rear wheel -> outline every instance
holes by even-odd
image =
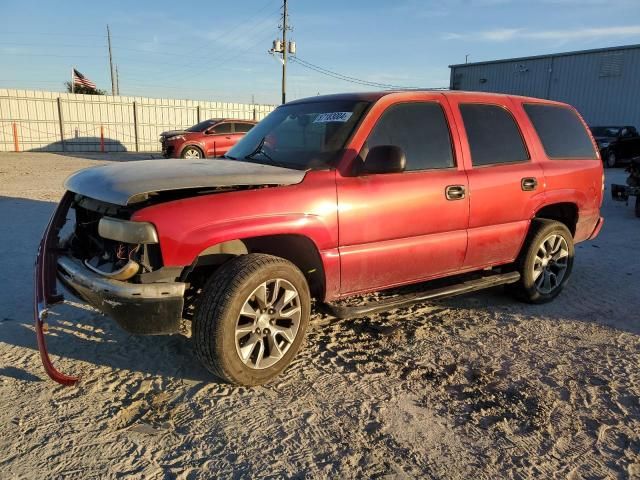
[[[181,157],[187,159],[195,159],[204,158],[203,152],[197,147],[193,146],[187,146],[182,152]]]
[[[298,351],[303,341],[310,316],[310,296],[306,279],[297,267],[285,259],[263,254],[248,254],[233,259],[223,265],[204,287],[201,299],[194,316],[193,334],[197,355],[205,367],[221,379],[240,385],[255,385],[268,382],[284,370]]]
[[[544,219],[535,219],[532,223],[525,244],[517,262],[517,266],[521,276],[520,281],[511,286],[511,290],[519,299],[531,303],[545,303],[554,299],[563,289],[571,273],[574,255],[573,237],[565,225],[556,221]]]

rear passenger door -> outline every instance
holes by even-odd
[[[410,101],[386,106],[370,132],[360,152],[360,157],[366,160],[366,153],[377,145],[394,145],[402,148],[406,156],[405,172],[337,177],[339,224],[339,247],[341,262],[341,292],[345,294],[403,284],[442,275],[459,269],[464,259],[467,240],[468,203],[466,173],[458,165],[446,114],[447,106],[442,104],[442,95],[432,94],[433,101]]]
[[[468,246],[463,268],[481,268],[513,261],[517,256],[526,234],[535,207],[544,196],[544,175],[541,166],[531,158],[525,139],[514,114],[513,106],[508,97],[500,98],[501,103],[487,102],[486,97],[460,96],[450,96],[450,100],[462,133],[462,143],[469,184],[470,210],[468,234]]]

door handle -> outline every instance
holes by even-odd
[[[462,185],[450,185],[445,188],[445,193],[446,199],[451,201],[464,199],[466,194],[466,188]]]
[[[538,182],[536,178],[532,177],[526,177],[521,179],[521,189],[524,191],[532,191],[536,189],[538,185]]]

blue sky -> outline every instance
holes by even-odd
[[[23,88],[60,91],[73,65],[104,89],[110,90],[106,40],[106,23],[112,28],[114,61],[119,65],[121,94],[126,95],[249,102],[253,94],[259,103],[280,103],[280,62],[266,53],[277,34],[281,0],[251,0],[192,2],[148,0],[103,2],[0,0],[2,23],[0,34],[0,87]],[[300,59],[347,76],[378,83],[412,87],[448,87],[450,64],[463,63],[467,54],[475,61],[640,43],[640,0],[458,0],[442,1],[420,0],[323,0],[289,0],[290,20]],[[289,66],[288,99],[335,92],[373,89],[368,87],[332,78],[294,63]]]

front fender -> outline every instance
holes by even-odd
[[[305,214],[292,214],[288,215],[278,215],[237,219],[227,222],[205,225],[193,230],[180,232],[181,234],[172,238],[160,234],[160,241],[164,264],[168,266],[183,266],[191,264],[198,256],[202,252],[208,248],[227,241],[272,235],[279,235],[294,234],[309,238],[319,251],[332,243],[332,235],[320,216]]]

